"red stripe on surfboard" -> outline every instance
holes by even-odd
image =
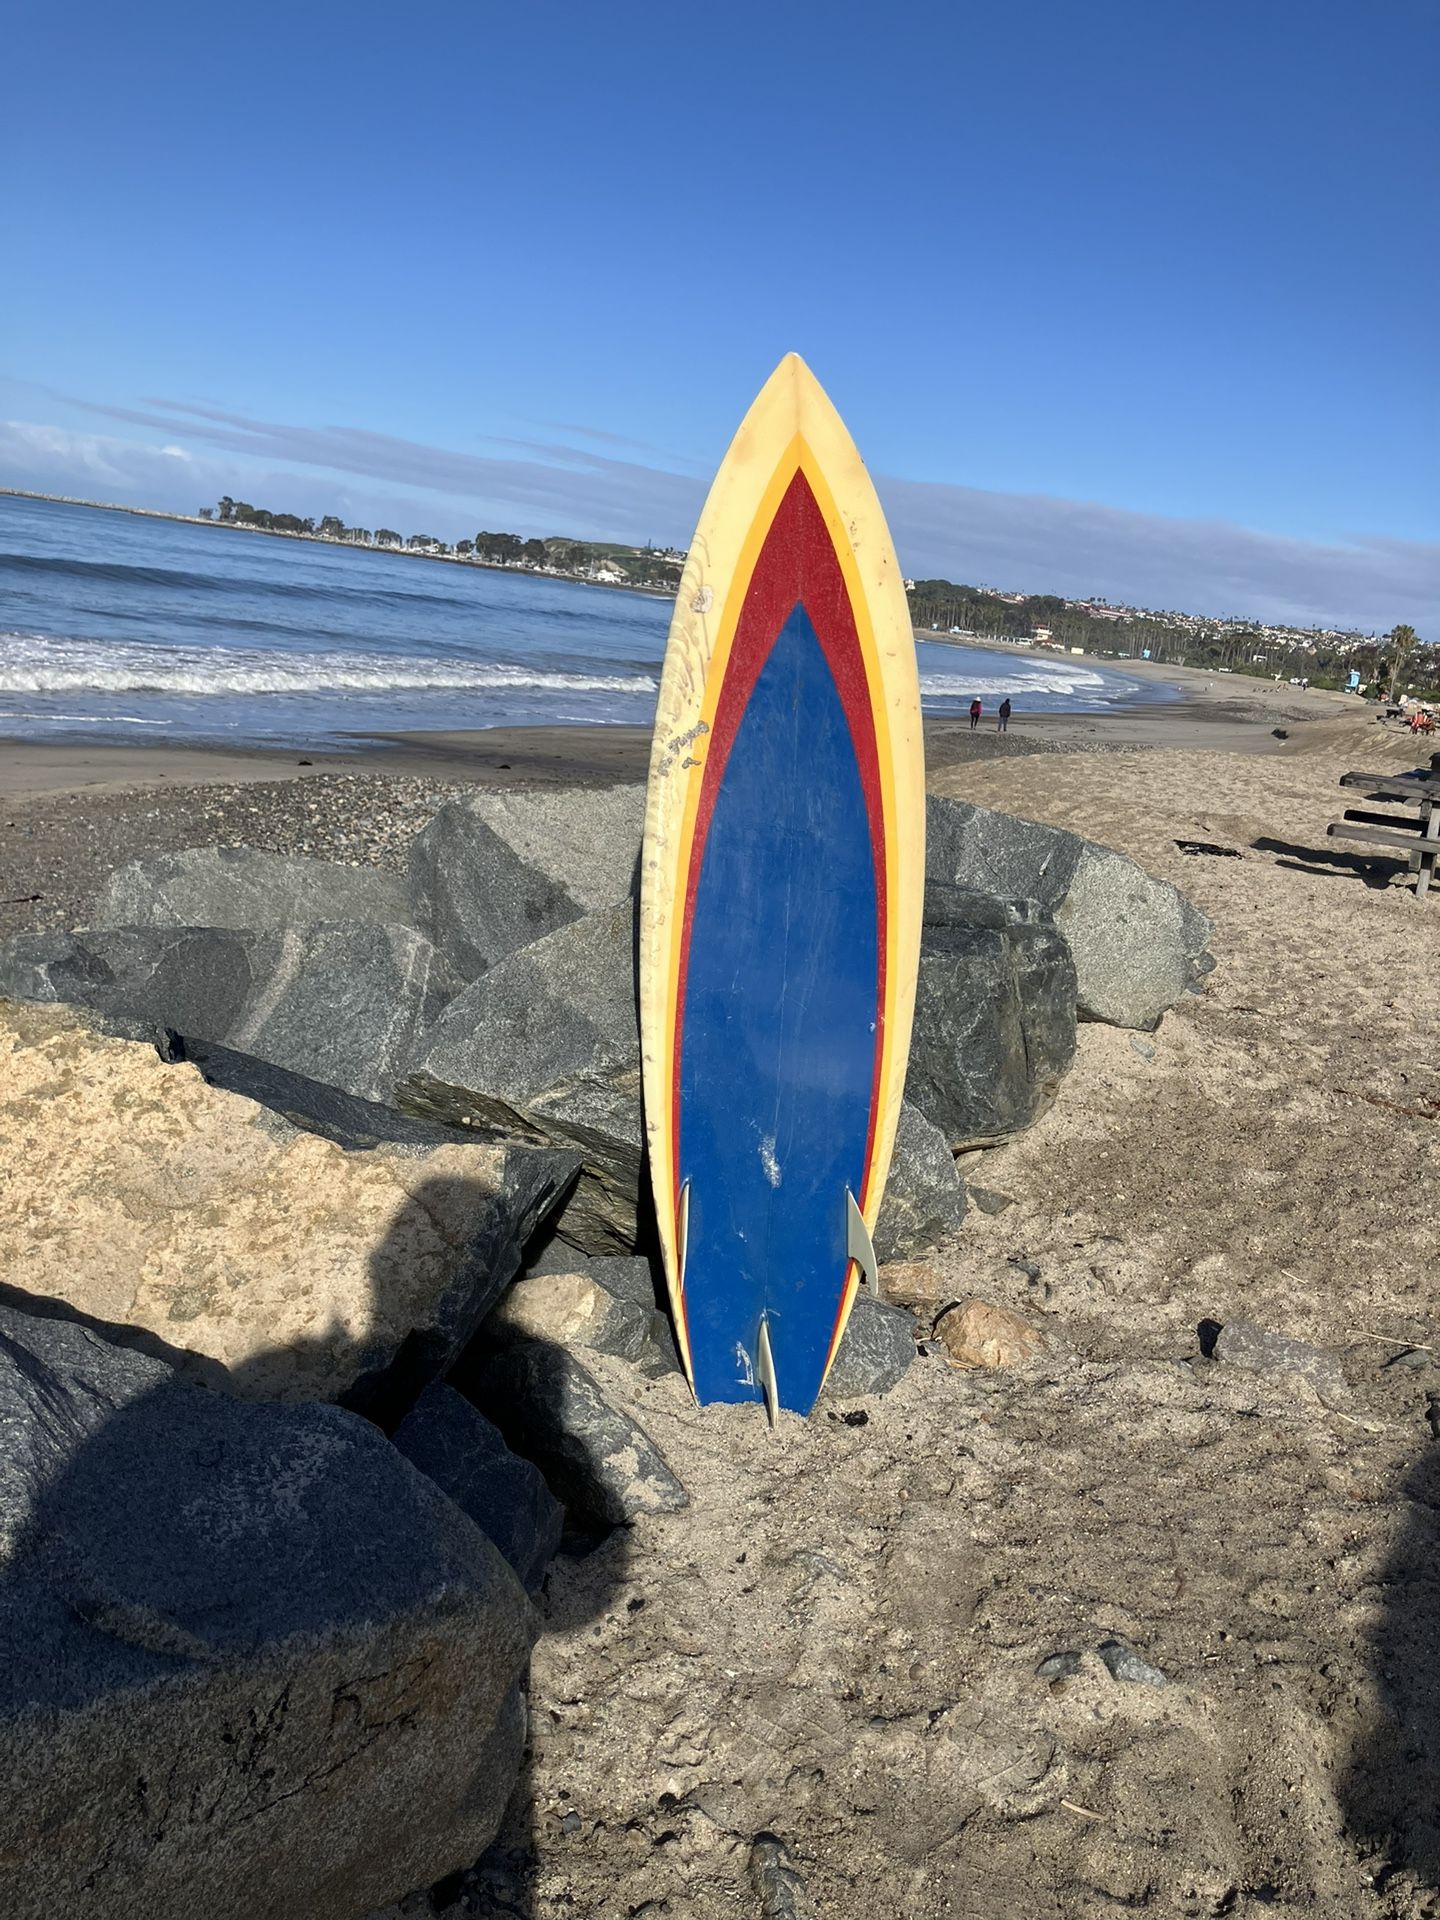
[[[672,1193],[680,1194],[680,1070],[691,929],[704,852],[720,784],[745,708],[781,629],[798,602],[804,604],[830,668],[849,727],[866,806],[876,884],[877,942],[877,1018],[863,1185],[868,1190],[878,1111],[885,1028],[886,938],[888,900],[883,800],[871,695],[848,588],[825,520],[803,471],[797,470],[783,497],[760,550],[741,612],[708,742],[685,886],[678,968],[671,1077]],[[855,1196],[863,1211],[867,1192]]]

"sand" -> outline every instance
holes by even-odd
[[[1046,1335],[1045,1352],[1017,1369],[971,1374],[924,1356],[892,1395],[766,1429],[753,1409],[693,1410],[680,1386],[600,1361],[692,1490],[688,1513],[648,1520],[552,1570],[533,1672],[531,1757],[504,1836],[466,1892],[473,1912],[563,1917],[1061,1920],[1123,1913],[1411,1919],[1440,1912],[1440,1352],[1440,899],[1419,905],[1397,868],[1326,844],[1344,770],[1414,765],[1414,744],[1330,699],[1319,720],[1216,717],[1212,742],[1246,730],[1243,750],[1192,745],[1111,751],[945,751],[931,773],[936,789],[1074,828],[1127,852],[1184,889],[1215,921],[1216,972],[1147,1038],[1089,1025],[1055,1106],[1028,1134],[966,1166],[967,1178],[1013,1202],[994,1216],[973,1208],[955,1248],[906,1280],[926,1312],[973,1294],[1011,1308]],[[1215,1326],[1241,1315],[1320,1347],[1338,1372],[1332,1388],[1207,1357]],[[71,808],[54,860],[101,835],[101,799],[15,802],[2,818],[34,822]],[[375,829],[389,862],[444,786],[413,774],[412,814]],[[1114,1679],[1097,1649],[1118,1637],[1168,1684]],[[352,779],[381,807],[383,782],[369,774],[326,775],[338,837]],[[1182,853],[1187,838],[1234,849],[1235,858]],[[287,780],[292,813],[316,788]],[[259,825],[279,834],[279,798]]]

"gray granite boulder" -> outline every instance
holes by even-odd
[[[1049,913],[1029,900],[1006,901],[966,889],[931,882],[927,887],[914,1027],[907,1082],[907,1098],[938,1129],[952,1150],[999,1143],[1032,1124],[1052,1101],[1075,1050],[1075,968],[1068,946]]]
[[[408,891],[402,878],[370,867],[351,867],[318,860],[239,847],[190,849],[151,856],[123,866],[113,874],[97,900],[92,917],[95,927],[203,927],[262,930],[308,923],[356,921],[371,925],[407,924],[411,919]]]
[[[517,1777],[525,1730],[517,1692],[538,1622],[519,1582],[486,1536],[370,1424],[333,1406],[259,1406],[180,1382],[162,1361],[113,1346],[84,1326],[0,1310],[0,1912],[78,1920],[247,1920],[274,1912],[346,1920],[466,1865],[491,1841]]]
[[[1162,1013],[1215,966],[1207,950],[1211,923],[1171,885],[1153,878],[1129,858],[1068,832],[934,794],[927,799],[926,883],[955,885],[1004,899],[1031,899],[1051,910],[1075,957],[1078,1017],[1132,1028],[1154,1028]]]
[[[296,1122],[296,1107],[279,1111],[207,1082],[188,1064],[163,1060],[154,1047],[95,1033],[75,1008],[0,1003],[0,1158],[0,1285],[21,1298],[53,1300],[102,1331],[121,1325],[183,1351],[178,1362],[191,1378],[260,1400],[336,1400],[389,1424],[455,1360],[520,1267],[523,1248],[563,1199],[579,1163],[561,1150],[433,1130],[436,1139],[354,1136],[363,1118],[327,1138]],[[347,1114],[387,1113],[352,1099]],[[424,1125],[393,1114],[395,1133]]]
[[[855,1299],[842,1340],[825,1382],[825,1396],[832,1398],[849,1398],[882,1394],[894,1387],[916,1357],[915,1322],[909,1311],[884,1302],[863,1291]]]
[[[457,1391],[439,1382],[426,1389],[393,1435],[394,1445],[480,1528],[499,1550],[529,1593],[537,1594],[562,1536],[564,1515],[536,1465],[510,1452],[500,1432]]]
[[[510,953],[591,912],[622,903],[635,893],[645,802],[644,786],[633,785],[602,789],[562,788],[481,792],[444,806],[412,844],[409,893],[415,922],[468,981]]]
[[[514,1450],[537,1463],[551,1487],[580,1521],[607,1526],[625,1525],[641,1515],[676,1511],[688,1506],[688,1494],[651,1439],[631,1416],[608,1401],[595,1378],[569,1352],[543,1341],[522,1341],[481,1361],[465,1382],[467,1395],[483,1406]]]
[[[426,941],[410,927],[349,923],[257,931],[165,927],[19,935],[0,947],[0,994],[17,1000],[58,1001],[93,1008],[98,1014],[225,1045],[367,1100],[388,1101],[422,1034],[460,985]]]
[[[966,1211],[965,1189],[944,1134],[907,1099],[902,1105],[893,1155],[872,1243],[880,1263],[909,1260],[937,1246],[960,1227]]]
[[[501,959],[453,1000],[430,1030],[395,1095],[402,1110],[441,1122],[503,1129],[572,1150],[580,1156],[582,1172],[559,1225],[566,1238],[593,1253],[625,1252],[635,1246],[642,1149],[640,1069],[632,907],[622,906],[586,916]]]

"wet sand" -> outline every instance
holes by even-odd
[[[649,729],[624,726],[547,726],[344,735],[344,743],[299,751],[192,746],[0,741],[0,798],[11,800],[64,792],[108,793],[210,782],[236,784],[347,773],[483,782],[487,785],[597,783],[645,778],[648,765]],[[927,757],[932,765],[1003,751],[1171,747],[1253,752],[1274,751],[1272,729],[1345,712],[1371,712],[1353,697],[1140,662],[1126,662],[1126,670],[1183,691],[1184,697],[1163,704],[1123,706],[1105,714],[1014,712],[1006,748],[983,747],[981,741],[997,739],[994,712],[988,709],[975,736],[963,717],[927,721]]]

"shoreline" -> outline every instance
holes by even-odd
[[[11,806],[66,793],[115,793],[220,783],[238,784],[352,774],[408,777],[487,784],[604,784],[647,777],[650,733],[649,726],[559,724],[468,729],[354,733],[315,747],[227,747],[219,744],[0,741],[0,798]],[[972,736],[965,716],[929,716],[925,723],[927,762],[933,769],[968,759],[1030,753],[1198,748],[1249,754],[1273,753],[1286,745],[1272,734],[1341,718],[1372,719],[1375,711],[1348,695],[1247,681],[1235,686],[1205,671],[1141,663],[1177,687],[1183,697],[1165,702],[1120,702],[1109,712],[1017,712],[1003,741],[996,734],[993,704]]]
[[[343,550],[434,561],[539,580],[556,580],[579,586],[639,594],[643,597],[673,599],[675,588],[646,586],[629,582],[601,580],[573,573],[518,566],[451,553],[441,553],[399,545],[381,545],[333,536],[217,519],[171,511],[0,487],[0,497],[36,501],[100,512],[110,512],[315,545],[324,545]]]

